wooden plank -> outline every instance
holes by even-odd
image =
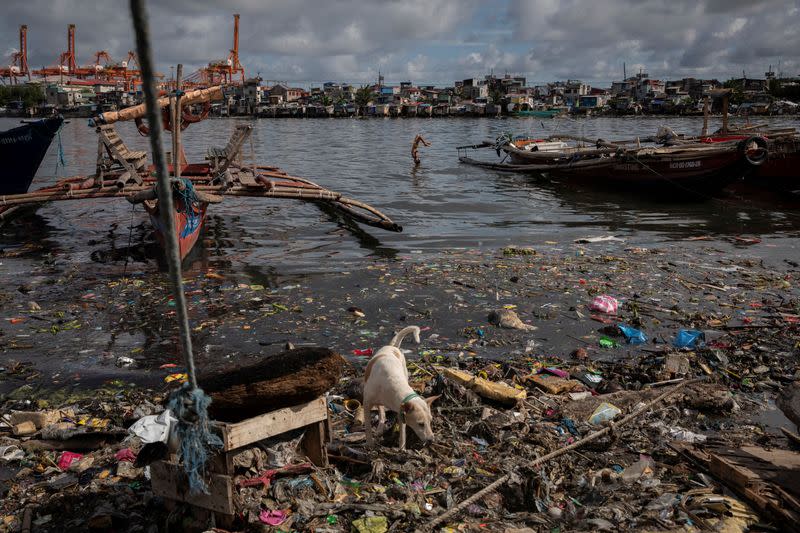
[[[229,451],[277,435],[318,422],[323,421],[327,418],[327,410],[324,398],[320,397],[305,404],[297,406],[281,409],[237,423],[226,423],[214,422],[220,429],[224,445],[223,451]]]
[[[767,449],[755,446],[743,446],[740,450],[745,453],[762,460],[771,463],[779,468],[786,469],[800,469],[800,453],[787,450],[775,449]]]
[[[254,176],[250,172],[246,171],[240,171],[238,174],[238,178],[240,182],[243,186],[250,187],[262,187],[262,185],[255,180]]]
[[[205,480],[210,494],[199,493],[193,495],[189,490],[188,481],[184,472],[176,464],[163,461],[156,461],[150,465],[151,471],[151,486],[155,495],[187,503],[199,507],[228,515],[234,515],[233,488],[233,481],[231,476],[216,474],[209,474]]]
[[[325,467],[328,465],[327,460],[327,453],[325,441],[325,421],[321,421],[307,426],[305,434],[302,443],[302,447],[306,455],[312,463],[319,467]]]

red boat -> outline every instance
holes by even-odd
[[[662,148],[646,148],[625,151],[610,157],[596,158],[597,163],[580,166],[563,165],[550,171],[552,175],[590,183],[613,184],[629,190],[659,191],[670,194],[684,195],[706,195],[716,193],[729,184],[743,177],[750,172],[763,160],[764,148],[751,148],[752,140],[747,139],[738,143],[713,146],[688,145]],[[760,143],[766,145],[761,138]]]
[[[188,255],[196,243],[202,231],[204,225],[208,203],[197,199],[190,181],[185,180],[184,190],[176,192],[174,196],[174,205],[173,220],[178,233],[178,240],[181,261]],[[164,247],[164,236],[166,232],[160,217],[159,204],[157,200],[147,200],[142,204],[150,217],[158,242]],[[187,190],[192,192],[186,194]]]
[[[767,142],[768,157],[756,170],[752,175],[753,180],[774,189],[793,191],[800,190],[800,135],[771,135],[766,131],[764,137]],[[737,141],[741,142],[751,136],[738,134],[729,134],[727,135],[712,135],[701,140],[705,143],[715,143]]]

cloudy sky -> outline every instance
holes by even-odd
[[[331,80],[361,83],[375,80],[379,68],[388,80],[443,84],[488,72],[526,75],[530,82],[572,78],[607,84],[622,77],[622,64],[627,62],[628,74],[645,67],[653,77],[666,78],[688,76],[725,78],[746,75],[760,78],[771,63],[788,75],[800,75],[800,0],[498,0],[481,2],[469,0],[150,0],[148,4],[159,70],[169,75],[170,66],[182,61],[189,72],[213,59],[225,58],[232,43],[232,12],[241,13],[240,57],[249,75],[306,85]],[[123,58],[134,46],[126,0],[2,0],[0,51],[6,57],[18,46],[17,30],[21,23],[29,26],[29,64],[34,68],[57,63],[58,53],[66,48],[66,24],[77,24],[77,55],[79,64],[91,64],[95,50],[107,50],[115,60]]]

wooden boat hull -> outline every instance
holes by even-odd
[[[182,200],[176,198],[173,219],[178,232],[179,253],[182,261],[187,256],[195,246],[204,226],[208,203],[198,202],[193,209],[186,210]],[[147,201],[143,204],[150,217],[158,242],[163,248],[165,244],[165,229],[160,218],[159,203],[155,201]]]
[[[739,149],[732,149],[711,154],[688,154],[677,157],[660,155],[641,155],[637,157],[629,155],[600,158],[596,165],[574,166],[559,166],[550,173],[554,176],[593,184],[612,185],[630,190],[659,191],[681,196],[686,195],[704,195],[718,192],[731,183],[742,178],[754,169]]]
[[[800,139],[788,139],[770,142],[769,151],[769,157],[765,163],[760,166],[754,176],[756,183],[763,183],[771,188],[788,191],[800,191]]]
[[[26,193],[55,135],[63,123],[63,118],[59,116],[24,124],[15,128],[0,133],[0,160],[4,164],[0,172],[0,194],[5,195]]]

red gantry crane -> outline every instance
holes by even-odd
[[[11,55],[11,63],[6,67],[0,69],[0,78],[6,78],[10,80],[12,84],[16,83],[18,79],[27,76],[30,80],[30,72],[28,68],[27,55],[27,25],[21,25],[19,31],[19,50],[15,52]]]
[[[240,14],[234,14],[234,27],[233,46],[226,60],[219,60],[210,62],[207,67],[201,69],[189,78],[190,83],[194,82],[195,85],[204,84],[209,86],[234,83],[234,78],[238,73],[239,77],[239,83],[243,83],[245,79],[245,70],[239,59],[239,24]]]
[[[33,74],[41,76],[56,75],[66,74],[72,76],[77,74],[77,66],[75,56],[75,25],[71,23],[68,27],[67,42],[67,51],[61,53],[59,56],[58,66],[45,67],[41,69],[33,71]]]

